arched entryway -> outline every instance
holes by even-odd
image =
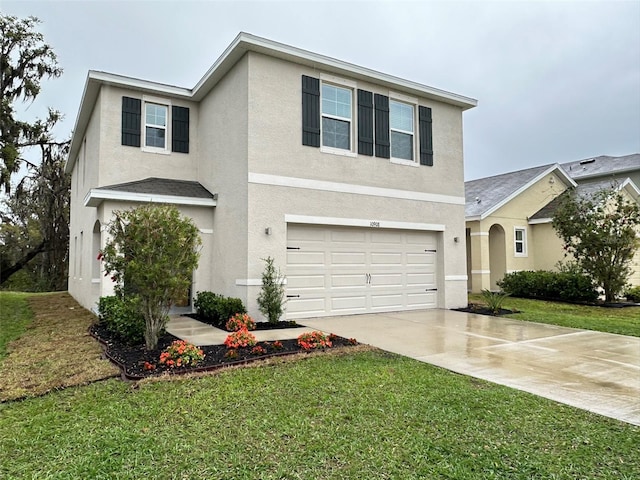
[[[502,226],[498,224],[493,224],[489,230],[489,254],[490,276],[490,290],[500,290],[496,283],[503,278],[506,272],[506,255],[505,232]]]

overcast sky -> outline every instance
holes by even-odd
[[[64,71],[63,77],[45,83],[41,94],[22,116],[44,115],[48,105],[67,115],[55,133],[62,137],[69,135],[74,125],[86,77],[89,69],[104,71],[192,88],[241,30],[253,34],[479,100],[479,106],[464,113],[465,180],[551,163],[571,161],[601,155],[622,155],[640,152],[640,1],[473,1],[411,1],[200,1],[22,1],[1,0],[0,11],[22,17],[33,15],[42,19],[40,30],[57,54]]]

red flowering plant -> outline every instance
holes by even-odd
[[[226,323],[225,328],[229,331],[238,331],[244,328],[247,330],[255,330],[256,326],[255,322],[248,314],[244,313],[235,313]]]
[[[257,342],[256,337],[252,334],[245,328],[239,330],[228,335],[224,342],[225,345],[230,349],[234,349],[248,347],[253,347]]]
[[[176,340],[160,354],[159,364],[166,365],[170,368],[174,368],[182,366],[196,365],[199,361],[203,360],[205,356],[202,350],[193,344],[190,343],[183,340]]]
[[[284,347],[281,341],[277,340],[271,344],[271,347],[275,350],[282,350]]]
[[[332,347],[332,343],[328,336],[319,331],[315,331],[311,332],[307,332],[300,335],[297,340],[298,345],[304,349],[304,350],[308,350],[320,348],[328,348]]]
[[[253,347],[251,351],[251,354],[256,355],[265,355],[267,352],[265,348],[259,345],[257,345]]]

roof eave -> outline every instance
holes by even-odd
[[[153,203],[210,207],[214,207],[218,204],[215,198],[206,198],[179,196],[157,194],[126,192],[116,190],[102,189],[99,188],[95,189],[91,189],[84,198],[84,206],[93,207],[98,207],[103,201],[107,200],[142,203]]]

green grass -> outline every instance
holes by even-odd
[[[18,402],[0,404],[0,451],[12,453],[0,456],[0,478],[88,478],[131,479],[143,478],[326,479],[375,478],[526,479],[547,478],[632,479],[640,471],[639,428],[511,389],[451,373],[422,363],[374,350],[349,355],[312,357],[299,361],[224,372],[215,376],[146,383],[137,388],[114,379]]]
[[[105,375],[85,329],[92,316],[65,294],[25,296],[33,315],[27,334],[15,340],[1,368],[0,393],[22,389],[37,398],[0,402],[0,478],[180,479],[191,478],[267,479],[419,479],[633,479],[640,470],[640,428],[519,391],[453,373],[403,357],[364,347],[330,355],[304,355],[299,359],[277,359],[263,365],[224,371],[215,375],[126,383],[113,378],[96,382]],[[6,323],[9,302],[18,297],[1,293],[0,321]],[[71,364],[51,359],[57,355]],[[18,311],[26,305],[17,301]]]
[[[591,306],[508,297],[503,303],[502,308],[521,311],[519,313],[508,315],[507,318],[550,324],[574,328],[586,329],[631,336],[640,336],[640,307],[610,308]],[[469,295],[469,301],[473,303],[485,303],[481,295]]]
[[[29,294],[10,292],[0,292],[0,361],[6,356],[8,343],[20,337],[26,330],[32,318],[32,314],[27,301]]]

